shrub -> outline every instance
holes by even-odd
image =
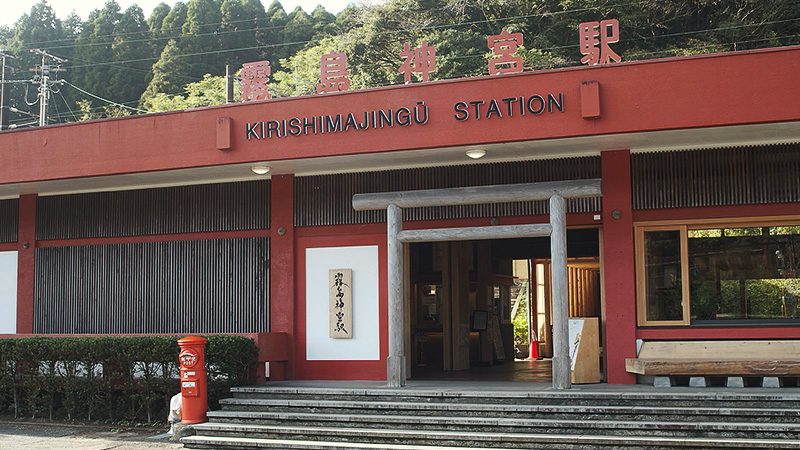
[[[0,339],[0,412],[18,417],[47,417],[51,419],[121,421],[136,423],[166,421],[170,398],[179,391],[178,336],[152,336],[120,337],[100,336],[95,337],[37,337]],[[208,335],[206,348],[209,406],[216,409],[220,398],[228,395],[231,386],[252,384],[255,376],[257,348],[252,340],[243,336],[223,335]]]

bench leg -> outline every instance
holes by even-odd
[[[763,377],[762,386],[762,387],[769,388],[779,388],[780,386],[780,382],[778,377]]]
[[[670,387],[672,386],[671,382],[670,377],[666,376],[655,376],[654,379],[654,384],[653,382],[654,387]]]
[[[707,385],[705,377],[690,377],[689,386],[692,387],[707,387]]]
[[[744,384],[743,377],[728,377],[726,383],[726,387],[731,388],[743,388]]]

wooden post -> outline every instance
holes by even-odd
[[[554,354],[552,364],[553,388],[558,389],[571,389],[571,383],[568,334],[568,287],[566,226],[565,203],[564,198],[558,195],[553,195],[550,199],[551,249],[552,298],[553,318],[553,328]]]
[[[387,383],[389,387],[404,387],[406,382],[405,359],[403,345],[404,316],[403,305],[403,247],[397,236],[402,228],[402,209],[394,204],[390,204],[387,209],[388,271],[388,302],[389,324],[389,355],[387,361]]]

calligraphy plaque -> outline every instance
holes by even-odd
[[[353,337],[352,322],[353,317],[352,302],[352,269],[329,269],[329,324],[330,338],[339,339],[349,339]]]

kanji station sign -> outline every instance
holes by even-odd
[[[289,117],[246,123],[246,140],[256,140],[383,129],[387,128],[424,126],[430,121],[431,113],[424,100],[412,104],[361,111],[299,117]],[[561,113],[565,111],[565,97],[563,91],[504,96],[500,98],[478,98],[454,102],[449,108],[451,119],[460,122],[484,119],[495,119]],[[598,22],[586,22],[579,25],[580,50],[583,64],[599,65],[620,62],[621,58],[609,45],[619,41],[619,24],[615,18]],[[524,40],[522,33],[503,30],[500,34],[487,37],[487,46],[492,52],[487,61],[489,75],[499,75],[524,72],[524,58],[517,53],[523,48]],[[430,74],[436,71],[436,49],[424,41],[416,48],[405,42],[398,56],[403,59],[397,71],[403,74],[404,82],[410,84],[412,74],[417,74],[423,82],[428,82]],[[350,84],[346,53],[332,51],[321,56],[318,94],[349,90]],[[269,61],[245,63],[242,73],[242,100],[252,100],[269,98],[267,83],[270,72]],[[441,106],[437,105],[436,111],[441,114]]]
[[[619,42],[619,23],[615,18],[599,21],[585,22],[579,25],[579,40],[582,57],[581,62],[590,65],[599,65],[622,61],[621,57],[611,49],[610,44]],[[523,34],[519,32],[512,33],[503,29],[500,34],[487,37],[487,45],[493,55],[487,59],[489,76],[524,72],[524,58],[516,53],[524,44]],[[398,70],[403,76],[405,83],[411,83],[411,73],[419,74],[422,82],[428,82],[430,74],[436,71],[436,49],[423,40],[420,46],[412,49],[410,43],[404,43],[399,55],[403,60]],[[319,82],[316,89],[319,94],[350,90],[350,81],[346,53],[332,51],[321,56]],[[268,84],[271,64],[267,61],[244,63],[241,75],[241,99],[245,101],[270,99]],[[345,118],[342,127],[356,122]],[[402,123],[403,119],[394,118]],[[535,106],[532,111],[539,111]],[[284,127],[288,133],[289,128]]]

